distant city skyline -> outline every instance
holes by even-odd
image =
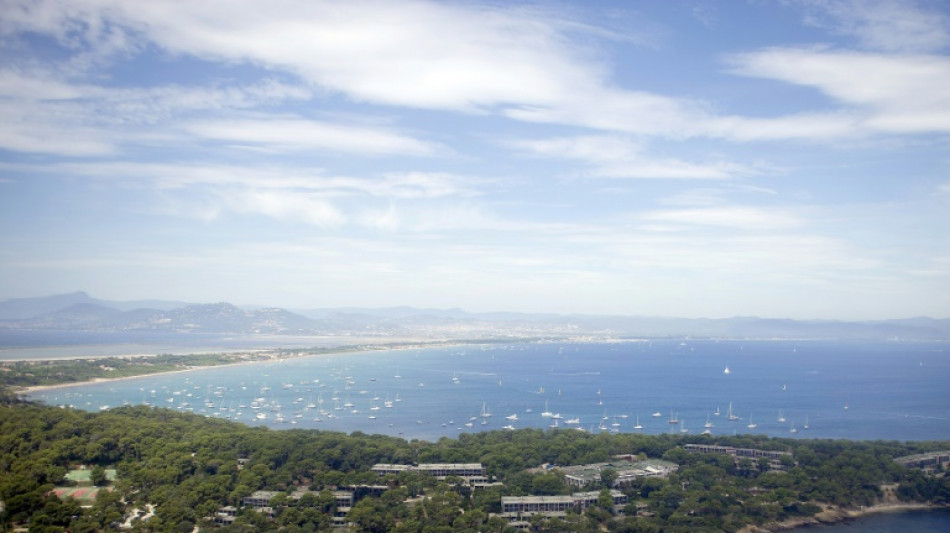
[[[592,2],[354,1],[191,2],[108,0],[0,0],[4,15],[0,31],[0,300],[84,291],[109,301],[154,299],[298,308],[373,307],[461,308],[471,312],[505,311],[719,318],[736,316],[856,320],[950,315],[950,5],[937,0]]]

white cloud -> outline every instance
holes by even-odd
[[[3,125],[0,129],[0,149],[24,153],[51,154],[66,156],[103,156],[114,155],[117,151],[113,140],[100,129],[80,124],[68,124],[75,119],[72,110],[51,106],[46,108],[43,114],[25,113],[23,108],[7,102],[0,102],[0,121]]]
[[[165,163],[98,162],[52,164],[37,168],[13,164],[0,166],[3,170],[107,180],[120,189],[134,187],[154,191],[158,196],[147,195],[150,199],[148,211],[168,216],[208,220],[215,220],[229,213],[262,216],[285,222],[298,222],[323,227],[333,227],[354,224],[390,231],[397,230],[414,232],[443,231],[465,228],[513,228],[483,213],[477,206],[459,203],[439,204],[446,200],[478,197],[484,180],[446,173],[408,172],[365,177],[333,176],[317,170],[279,166],[259,167]],[[407,205],[397,210],[395,205],[398,201]]]
[[[950,21],[945,13],[936,8],[928,9],[923,7],[920,2],[901,0],[797,0],[806,10],[805,23],[845,35],[855,37],[863,48],[891,52],[922,52],[935,51],[950,46]]]
[[[228,142],[244,145],[261,146],[278,151],[318,150],[362,154],[405,155],[409,156],[432,155],[441,150],[438,146],[380,128],[340,124],[290,117],[257,117],[238,119],[220,119],[187,123],[182,128],[190,134],[202,138]]]
[[[575,35],[579,30],[600,39],[606,33],[574,22],[552,9],[411,1],[395,3],[382,1],[233,3],[222,0],[183,3],[162,1],[130,3],[117,0],[75,0],[64,4],[32,0],[13,4],[6,31],[10,34],[29,30],[48,33],[64,41],[135,52],[137,46],[156,45],[165,51],[225,63],[245,63],[296,76],[309,85],[362,103],[474,113],[493,113],[519,121],[574,125],[601,130],[681,140],[693,137],[709,137],[741,142],[784,139],[817,140],[877,132],[904,133],[947,131],[950,120],[947,59],[930,56],[890,56],[812,49],[771,49],[732,56],[733,73],[813,87],[835,99],[843,108],[772,117],[721,116],[706,102],[617,87],[610,79],[610,67]],[[174,112],[176,106],[206,109],[247,108],[265,97],[239,88],[231,95],[179,88],[165,88],[145,93],[133,91],[118,103],[106,97],[125,119],[143,121]],[[858,6],[853,16],[845,9],[822,4],[820,11],[853,33],[869,36],[888,34],[872,21],[893,20],[905,35],[934,34],[944,17],[928,17],[891,1]],[[295,143],[292,135],[270,131],[265,123],[256,137],[250,129],[225,130],[233,116],[193,125],[197,132],[274,149],[327,144],[326,131],[317,125],[291,124],[302,134]],[[658,165],[631,162],[599,169],[603,175],[664,175],[668,177],[716,177],[736,171],[735,167],[660,160]],[[394,132],[380,131],[365,144],[343,134],[337,144],[359,150],[370,144],[389,153],[407,148],[412,154],[430,153],[438,147],[412,138],[389,138]],[[271,101],[312,96],[300,87],[276,87]],[[904,46],[899,51],[927,48]]]
[[[5,126],[0,131],[0,148],[21,152],[56,154],[67,156],[114,156],[131,144],[151,144],[158,140],[165,142],[187,142],[167,128],[167,123],[188,113],[242,109],[280,101],[308,97],[309,91],[269,79],[242,86],[220,87],[209,86],[203,87],[162,86],[147,88],[114,88],[82,82],[72,82],[52,70],[0,69],[0,118]],[[360,131],[377,143],[388,141],[397,144],[383,133],[374,138],[368,128]],[[412,142],[406,141],[406,149],[413,148]]]
[[[580,31],[603,38],[606,33],[560,17],[556,12],[536,9],[413,1],[396,3],[375,1],[297,3],[286,1],[240,4],[216,1],[180,3],[156,1],[133,5],[116,0],[76,0],[77,8],[61,10],[58,22],[46,2],[20,9],[26,13],[35,8],[39,22],[27,21],[21,26],[58,35],[60,26],[95,27],[119,25],[129,32],[174,54],[183,54],[214,61],[249,63],[276,71],[293,73],[316,87],[339,93],[357,102],[470,113],[496,113],[521,121],[580,125],[600,129],[676,137],[700,134],[694,124],[706,115],[705,104],[611,86],[608,67],[570,33]],[[95,47],[99,31],[81,33]]]
[[[507,103],[549,101],[562,96],[562,81],[596,74],[597,68],[579,59],[581,54],[563,39],[556,20],[547,13],[520,8],[485,9],[478,6],[414,1],[395,3],[382,1],[326,2],[272,1],[266,5],[254,2],[236,4],[230,1],[133,3],[105,0],[70,3],[70,9],[55,10],[51,2],[22,2],[9,26],[63,36],[65,27],[95,46],[105,38],[99,28],[119,26],[174,53],[187,54],[216,61],[245,62],[296,73],[312,83],[340,92],[359,100],[416,107],[477,109]]]
[[[484,181],[446,173],[416,172],[404,172],[402,173],[389,173],[376,183],[374,195],[400,199],[426,199],[455,196],[475,196],[481,194],[476,188]]]
[[[478,205],[452,202],[433,205],[405,207],[401,208],[394,203],[377,210],[365,209],[359,218],[363,225],[390,233],[411,234],[428,234],[434,237],[444,238],[447,234],[458,231],[475,230],[515,230],[514,225],[499,219],[495,216],[486,212]]]
[[[721,206],[717,207],[685,209],[671,209],[646,212],[639,215],[640,219],[650,222],[658,222],[697,226],[708,226],[741,229],[752,231],[768,231],[783,230],[799,227],[803,225],[802,221],[796,216],[778,209],[742,206]]]
[[[589,175],[595,177],[618,178],[663,178],[686,179],[723,179],[753,173],[748,167],[726,161],[719,161],[702,164],[688,162],[673,158],[662,158],[651,155],[643,147],[642,143],[624,137],[605,135],[584,136],[510,141],[506,145],[539,156],[577,160],[590,165]]]
[[[816,48],[773,48],[756,52],[734,55],[730,59],[735,74],[764,78],[815,88],[851,111],[802,116],[800,126],[780,131],[781,135],[797,132],[796,136],[811,132],[817,137],[866,132],[913,133],[950,131],[950,58],[935,56],[883,55]],[[738,138],[765,129],[780,124],[788,125],[788,118],[752,120],[743,118],[733,118]],[[731,119],[722,119],[722,125],[728,124]]]
[[[218,191],[230,208],[237,213],[252,214],[257,214],[280,220],[301,222],[322,227],[338,226],[344,223],[346,218],[341,211],[325,199],[313,194],[303,194],[295,191],[268,189],[261,190],[246,189],[234,191]]]
[[[281,189],[319,193],[327,197],[363,195],[394,199],[435,198],[453,196],[472,196],[478,194],[479,180],[454,174],[417,172],[391,173],[376,177],[354,177],[329,175],[319,169],[304,169],[286,166],[265,166],[259,167],[178,163],[165,163],[102,162],[98,163],[67,163],[44,166],[39,171],[45,173],[114,180],[119,183],[141,182],[160,190],[172,190],[203,186],[215,188],[238,187],[253,189]],[[23,167],[7,165],[11,169],[23,169]]]

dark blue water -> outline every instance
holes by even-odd
[[[950,509],[923,512],[882,513],[865,516],[848,522],[825,526],[803,528],[795,531],[813,531],[817,533],[945,533],[950,530]]]
[[[307,357],[275,363],[243,365],[48,390],[31,396],[48,403],[92,410],[129,403],[143,403],[282,428],[297,427],[387,434],[431,440],[464,432],[512,427],[571,427],[593,432],[698,433],[708,430],[714,434],[756,433],[782,437],[908,440],[950,440],[950,364],[945,343],[786,341],[652,341],[613,343],[563,343],[468,346]],[[559,419],[541,416],[546,410],[561,415]],[[726,420],[730,404],[737,420]],[[254,418],[263,411],[268,418]]]

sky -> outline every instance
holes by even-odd
[[[79,291],[110,300],[162,299],[292,308],[412,306],[469,310],[721,318],[735,316],[856,320],[950,315],[950,4],[940,0],[870,0],[468,1],[0,0],[0,300]]]

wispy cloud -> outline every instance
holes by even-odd
[[[742,142],[792,139],[817,140],[875,132],[904,133],[946,130],[948,107],[946,93],[932,88],[949,86],[946,60],[929,56],[892,56],[811,48],[775,48],[733,55],[730,60],[733,73],[817,88],[843,107],[768,118],[719,114],[709,102],[616,86],[611,66],[571,35],[585,27],[569,21],[555,9],[534,9],[415,1],[395,3],[371,0],[348,2],[288,2],[233,4],[214,0],[181,4],[161,1],[133,4],[111,0],[59,4],[46,1],[13,3],[6,32],[38,31],[58,37],[62,43],[136,52],[139,46],[154,45],[169,53],[219,62],[247,64],[299,79],[315,91],[342,96],[357,103],[480,114],[494,114],[518,121],[568,125],[676,140],[706,137]],[[274,100],[311,97],[310,91],[273,82],[268,91],[167,88],[127,92],[116,101],[115,92],[103,98],[104,104],[128,111],[121,116],[139,121],[173,111],[171,105],[195,108],[248,108],[268,96]],[[330,147],[324,125],[293,121],[285,125],[301,134],[297,139],[263,123],[255,137],[253,128],[237,128],[245,118],[219,118],[192,125],[194,133],[278,149],[295,149],[309,141]],[[873,21],[901,21],[902,36],[917,34],[917,21],[930,29],[941,26],[943,17],[927,17],[896,2],[878,2],[847,17],[848,10],[815,3],[807,4],[855,34],[885,35]],[[389,131],[377,132],[363,144],[344,131],[335,145],[356,149],[374,146],[388,153],[405,150],[412,154],[429,154],[440,149],[436,145]],[[626,163],[624,168],[602,168],[605,174],[716,175],[736,169],[664,160],[660,166]],[[898,51],[933,49],[922,46],[904,47]],[[923,101],[905,95],[929,93]],[[602,34],[588,29],[588,35],[603,38]],[[95,146],[73,150],[95,152]]]
[[[390,229],[398,228],[410,231],[471,227],[459,221],[479,219],[477,227],[484,227],[489,219],[485,215],[472,216],[472,209],[461,204],[442,207],[419,206],[385,214],[397,202],[423,202],[446,199],[460,200],[480,196],[484,180],[446,173],[408,172],[359,177],[329,175],[323,171],[285,166],[260,167],[166,163],[97,162],[53,164],[35,169],[18,165],[5,165],[1,167],[9,171],[62,175],[110,182],[116,188],[135,186],[157,192],[150,210],[163,215],[213,220],[228,213],[260,215],[280,221],[299,222],[326,227],[353,224]],[[498,222],[489,222],[488,226],[497,227]]]
[[[317,150],[371,155],[376,154],[415,156],[426,156],[441,152],[448,152],[446,148],[378,127],[356,126],[290,117],[269,117],[231,119],[219,119],[187,123],[182,127],[186,132],[198,138],[263,148],[274,151],[296,151]]]
[[[554,100],[563,89],[562,81],[576,76],[579,80],[598,71],[592,63],[581,61],[583,53],[572,48],[560,32],[565,27],[547,13],[523,8],[489,9],[478,6],[412,1],[395,4],[380,1],[334,2],[300,2],[277,1],[267,4],[246,3],[239,6],[221,0],[186,4],[158,1],[140,5],[104,0],[57,10],[53,2],[20,3],[9,21],[14,28],[52,33],[64,40],[80,38],[93,47],[109,39],[102,28],[121,27],[127,39],[154,43],[169,51],[219,61],[246,62],[276,70],[292,72],[312,83],[360,100],[414,107],[476,110],[501,104]]]
[[[299,190],[322,193],[329,197],[362,194],[387,198],[429,198],[451,196],[470,196],[476,194],[478,180],[448,173],[428,173],[424,172],[390,173],[379,176],[355,177],[330,175],[319,169],[311,169],[288,166],[259,166],[208,165],[185,163],[167,163],[101,162],[97,163],[61,163],[42,167],[39,171],[47,174],[64,173],[74,176],[113,180],[119,182],[139,181],[157,189],[171,190],[197,186],[225,187],[236,186],[259,189],[276,189]],[[7,165],[12,170],[23,166]]]
[[[188,142],[180,134],[169,128],[169,123],[191,113],[235,111],[277,102],[300,99],[309,95],[309,91],[269,79],[243,85],[186,87],[171,85],[141,88],[118,88],[84,82],[72,82],[50,71],[27,71],[17,68],[0,69],[0,116],[5,122],[0,134],[0,148],[21,152],[57,154],[68,156],[93,156],[116,155],[129,145],[153,144],[158,139],[164,142]],[[362,132],[370,136],[368,127]],[[408,141],[406,149],[413,148]]]
[[[798,85],[813,87],[850,110],[843,113],[829,113],[803,117],[802,133],[811,132],[815,136],[878,132],[897,133],[950,132],[950,60],[940,56],[896,56],[813,48],[776,48],[731,56],[732,73],[777,80]],[[735,119],[740,122],[766,125],[789,124],[787,119],[753,121]],[[739,131],[750,130],[747,126]]]
[[[589,165],[590,169],[587,174],[593,177],[616,178],[663,178],[686,179],[723,179],[754,173],[753,169],[739,164],[726,161],[717,161],[709,163],[693,163],[673,158],[663,158],[652,155],[639,142],[623,137],[607,135],[585,136],[524,140],[514,140],[507,142],[508,146],[539,156],[580,161]]]
[[[927,4],[911,0],[796,0],[795,3],[805,8],[805,23],[855,38],[863,48],[888,52],[927,52],[940,50],[950,45],[950,18],[933,3]]]
[[[642,220],[653,222],[659,222],[697,226],[710,226],[741,229],[749,231],[767,231],[788,229],[803,226],[802,221],[797,217],[780,210],[756,207],[738,206],[732,206],[724,207],[716,207],[685,209],[671,209],[646,212],[639,215]]]

